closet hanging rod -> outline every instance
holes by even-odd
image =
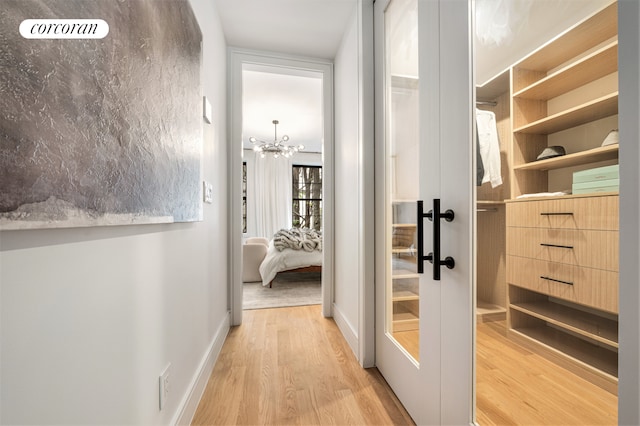
[[[497,102],[495,101],[487,101],[477,100],[476,103],[476,105],[482,105],[493,106],[497,106]]]
[[[496,208],[479,208],[475,210],[478,212],[496,212],[499,210]]]

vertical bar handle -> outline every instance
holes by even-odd
[[[423,221],[425,217],[431,218],[431,212],[424,214],[423,200],[417,200],[417,234],[418,232],[417,241],[418,250],[417,257],[417,271],[420,275],[424,273],[424,261],[427,260],[432,263],[433,257],[432,253],[430,253],[426,256],[424,256],[424,228]]]
[[[440,199],[434,199],[433,202],[433,257],[434,261],[433,270],[433,279],[439,281],[441,277],[440,271],[440,267],[439,263],[441,254],[441,241],[440,234],[441,230],[440,215]]]
[[[441,277],[440,268],[443,265],[450,269],[455,268],[455,261],[452,257],[448,256],[443,260],[440,259],[441,253],[441,224],[440,220],[444,219],[448,222],[453,221],[455,215],[453,211],[449,209],[442,213],[440,211],[440,199],[433,199],[433,209],[425,214],[422,200],[417,200],[417,220],[418,224],[417,228],[418,236],[417,240],[418,246],[418,262],[417,269],[420,274],[424,273],[424,269],[423,262],[426,260],[433,264],[433,279],[439,281]],[[424,256],[424,252],[423,221],[425,217],[433,221],[433,252]]]

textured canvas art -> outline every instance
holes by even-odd
[[[0,230],[196,221],[202,218],[201,178],[200,173],[202,146],[202,100],[200,73],[202,36],[188,0],[2,0],[0,10]],[[109,24],[109,33],[104,39],[62,40],[24,39],[17,30],[22,20],[35,19],[102,19]]]

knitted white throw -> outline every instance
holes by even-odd
[[[274,246],[279,252],[286,248],[290,248],[294,250],[303,250],[309,252],[316,250],[322,251],[322,239],[321,232],[306,228],[294,228],[290,229],[282,229],[275,233],[273,238]]]

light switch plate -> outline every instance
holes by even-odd
[[[203,192],[204,202],[211,204],[213,201],[213,188],[212,184],[205,181],[203,181]]]

